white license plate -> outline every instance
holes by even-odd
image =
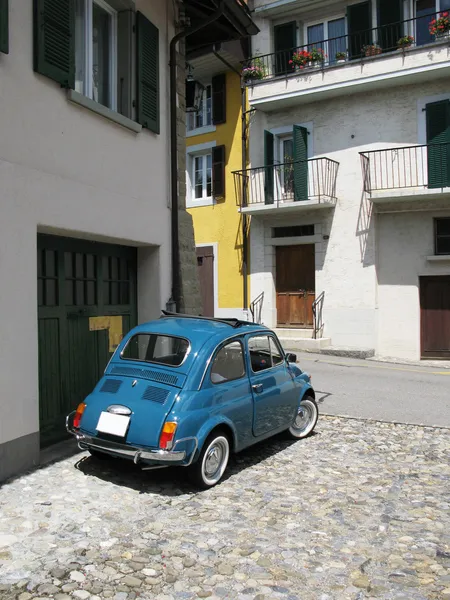
[[[118,415],[106,412],[102,412],[99,419],[97,426],[97,431],[123,437],[125,436],[129,424],[130,416]]]

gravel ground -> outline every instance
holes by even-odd
[[[203,598],[237,600],[359,600],[376,598],[412,600],[450,600],[450,431],[419,427],[322,417],[312,438],[294,443],[279,435],[235,457],[221,486],[199,493],[188,484],[181,469],[143,472],[122,461],[98,461],[83,453],[17,478],[0,488],[0,600],[74,600],[132,600],[136,598],[166,600]]]

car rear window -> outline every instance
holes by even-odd
[[[188,353],[190,344],[187,339],[176,337],[157,334],[146,334],[143,333],[132,336],[121,353],[121,359],[156,363],[176,367],[181,365]]]

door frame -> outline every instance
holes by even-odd
[[[213,251],[213,293],[214,303],[213,301],[214,309],[214,317],[217,318],[218,314],[218,287],[219,283],[218,266],[218,242],[209,242],[205,243],[196,243],[195,248],[212,247]]]

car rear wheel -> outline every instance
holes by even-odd
[[[316,426],[319,414],[317,403],[311,396],[305,396],[300,403],[295,420],[288,431],[291,436],[296,439],[301,439],[310,435]]]
[[[212,487],[220,481],[226,469],[228,463],[230,451],[229,440],[223,432],[213,432],[207,439],[197,461],[189,467],[189,474],[191,479],[195,485],[203,489],[207,489]]]

